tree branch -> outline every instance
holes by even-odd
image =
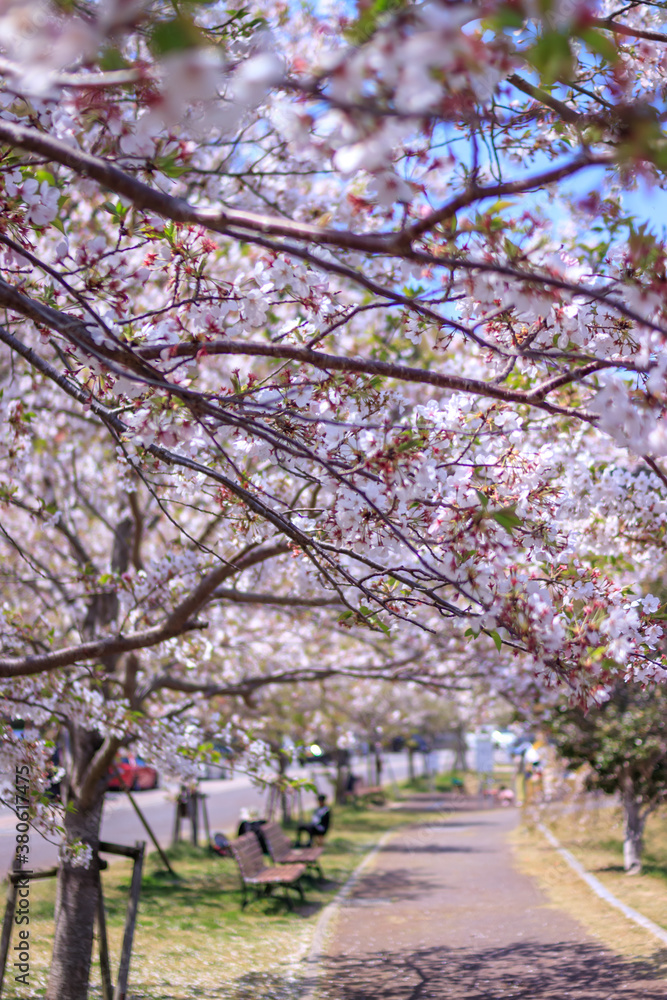
[[[586,120],[584,116],[568,107],[567,105],[540,88],[535,86],[522,78],[517,73],[512,73],[506,79],[516,88],[557,113],[564,121],[570,124],[577,125],[581,124]]]
[[[210,596],[210,601],[217,600],[224,600],[239,604],[270,605],[289,607],[346,607],[340,599],[320,598],[303,598],[248,592],[242,592],[235,589],[218,587]]]
[[[164,624],[125,636],[121,634],[114,636],[60,649],[46,654],[21,657],[0,657],[0,678],[9,678],[50,672],[56,669],[82,662],[98,661],[104,658],[139,649],[154,646],[166,640],[193,630],[202,630],[208,627],[208,623],[199,621],[187,621],[175,627],[169,627]]]
[[[488,382],[416,368],[392,362],[332,355],[302,347],[280,344],[266,344],[228,340],[220,340],[203,344],[199,341],[174,345],[170,350],[174,357],[192,357],[202,350],[211,355],[235,355],[268,357],[283,360],[293,360],[326,371],[342,371],[381,376],[406,382],[425,383],[441,388],[483,396],[504,401],[534,405],[551,413],[580,416],[585,419],[584,415],[575,410],[547,403],[531,393],[519,390],[513,390]],[[136,350],[140,355],[148,359],[158,357],[165,345],[152,345]]]
[[[270,546],[259,547],[209,572],[186,598],[177,605],[160,625],[126,636],[120,635],[96,640],[45,654],[22,657],[0,657],[0,677],[7,678],[47,672],[80,662],[95,661],[135,650],[154,646],[188,631],[206,629],[207,623],[194,620],[192,616],[198,612],[221,582],[262,562],[289,551],[287,543],[278,543]]]
[[[410,242],[429,231],[438,224],[453,217],[461,209],[488,198],[499,198],[504,196],[518,194],[540,189],[574,174],[589,166],[607,165],[613,162],[612,157],[596,156],[584,153],[565,165],[522,180],[510,181],[484,187],[472,185],[465,191],[451,199],[448,203],[402,231],[404,238]]]
[[[667,43],[667,35],[663,33],[642,29],[632,27],[625,24],[613,21],[613,15],[607,18],[593,18],[590,23],[595,26],[623,36],[654,41],[661,43]]]
[[[371,253],[387,253],[396,239],[396,233],[358,234],[343,230],[339,231],[252,212],[232,209],[197,209],[186,201],[159,191],[122,170],[112,162],[71,147],[59,140],[30,128],[2,120],[0,124],[0,140],[8,144],[40,155],[69,168],[79,175],[91,178],[102,186],[131,201],[137,209],[155,213],[178,222],[199,225],[224,235],[240,238],[240,234],[234,232],[234,227],[257,233],[291,237],[317,244],[334,246]]]

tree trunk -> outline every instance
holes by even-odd
[[[467,762],[466,755],[467,749],[463,729],[459,727],[455,730],[456,736],[456,750],[453,770],[463,772],[467,771]]]
[[[67,842],[78,840],[91,847],[94,855],[87,868],[75,865],[61,855],[55,911],[55,930],[53,954],[45,1000],[86,1000],[93,943],[93,931],[98,898],[98,849],[103,800],[103,792],[89,810],[66,813],[64,822]]]
[[[346,766],[346,755],[339,751],[336,756],[335,804],[344,804],[346,797],[346,789],[348,782],[348,776],[349,770]]]
[[[285,784],[288,761],[288,757],[282,749],[279,749],[277,755],[278,770],[280,782],[280,799],[282,822],[284,826],[288,826],[292,820],[292,814],[291,810],[292,796],[288,791]]]
[[[624,842],[623,846],[624,868],[627,874],[638,874],[641,870],[641,860],[643,845],[643,835],[646,817],[641,808],[641,803],[629,782],[624,789],[622,795],[624,814]]]
[[[376,745],[374,752],[375,774],[375,784],[379,786],[382,784],[382,771],[383,763],[380,748]]]
[[[70,733],[70,752],[67,808],[64,819],[65,836],[59,866],[55,911],[55,928],[53,953],[45,1000],[87,1000],[89,976],[93,944],[93,932],[99,892],[99,835],[105,791],[108,781],[106,772],[95,782],[86,787],[85,777],[95,756],[103,741],[98,733],[72,726]],[[90,848],[92,855],[86,866],[66,855],[66,847],[78,841]],[[81,790],[84,786],[88,789],[82,802]]]
[[[410,780],[414,780],[415,776],[414,757],[414,751],[412,747],[408,747],[408,776]]]
[[[59,865],[55,911],[54,947],[45,1000],[87,1000],[93,941],[93,933],[99,893],[99,836],[105,792],[108,784],[107,768],[119,743],[108,745],[108,759],[95,762],[97,751],[103,747],[105,740],[99,732],[71,722],[68,728],[70,738],[67,791],[67,809],[64,821],[65,837]],[[109,625],[117,619],[119,606],[117,594],[102,592],[91,594],[82,628],[84,638],[92,640],[101,626]],[[135,523],[133,517],[124,517],[115,529],[111,559],[111,570],[122,574],[128,569],[132,541],[135,536]],[[85,865],[73,863],[66,853],[67,844],[81,842],[92,850],[92,857]],[[122,656],[115,654],[101,660],[106,672],[113,673],[121,662]],[[101,688],[107,698],[109,689],[106,680]],[[132,676],[136,677],[137,664],[135,659]],[[132,692],[125,691],[128,698],[132,702]]]

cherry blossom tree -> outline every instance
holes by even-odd
[[[623,856],[625,873],[635,875],[641,871],[644,830],[647,819],[665,800],[667,792],[667,729],[664,688],[652,686],[643,689],[637,684],[619,684],[602,706],[584,714],[580,708],[562,704],[541,723],[560,754],[570,767],[586,767],[586,787],[618,795],[622,804],[624,819]]]
[[[641,585],[663,561],[667,477],[665,243],[647,208],[660,199],[666,167],[663,10],[653,3],[572,0],[404,3],[303,7],[277,2],[184,4],[119,0],[67,4],[7,1],[0,14],[0,200],[0,380],[0,543],[3,547],[0,676],[8,710],[40,725],[60,713],[70,730],[72,804],[65,837],[95,848],[108,761],[128,738],[184,751],[180,720],[195,704],[333,670],[444,686],[478,673],[515,695],[560,684],[581,703],[597,699],[620,678],[648,684],[664,679],[660,602]],[[97,872],[66,859],[61,868],[55,952],[49,998],[86,995]],[[14,741],[6,735],[5,760],[45,756],[41,739]]]

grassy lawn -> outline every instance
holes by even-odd
[[[400,782],[400,788],[412,792],[427,792],[431,791],[442,792],[450,792],[459,790],[470,784],[472,788],[470,775],[462,772],[446,772],[427,776],[423,774]]]
[[[560,804],[540,808],[539,817],[552,831],[563,845],[619,899],[667,930],[667,807],[649,818],[646,829],[645,866],[641,875],[631,876],[624,875],[622,853],[622,810],[606,803],[600,808],[588,808],[571,804],[564,809]],[[516,834],[515,843],[520,868],[537,880],[555,904],[568,910],[592,933],[621,954],[653,958],[664,976],[667,972],[667,950],[655,939],[596,897],[559,856],[535,826],[536,813],[525,812],[523,824]]]
[[[197,998],[235,1000],[291,1000],[297,995],[298,963],[305,956],[321,909],[330,901],[366,853],[386,830],[428,819],[430,814],[369,807],[335,806],[333,826],[321,861],[327,881],[304,880],[306,902],[289,911],[279,897],[257,900],[241,911],[241,895],[236,866],[232,859],[221,859],[204,849],[182,844],[168,854],[181,879],[175,882],[161,870],[158,856],[152,852],[146,862],[130,974],[128,1000],[169,1000]],[[14,982],[11,968],[7,969],[3,998],[43,997],[52,944],[55,880],[43,880],[31,885],[31,967],[29,988]],[[131,874],[131,861],[113,860],[103,878],[113,975],[117,969]],[[102,996],[97,963],[92,976],[91,996]]]

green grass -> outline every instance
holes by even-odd
[[[333,823],[321,861],[327,881],[304,880],[306,902],[289,911],[280,896],[259,899],[241,910],[242,897],[235,861],[222,858],[184,843],[167,853],[180,878],[176,882],[161,869],[158,855],[152,852],[146,860],[130,974],[129,1000],[219,1000],[291,1000],[298,995],[299,961],[306,954],[320,911],[331,900],[367,851],[388,829],[433,818],[431,814],[353,805],[335,807]],[[31,884],[31,964],[30,989],[14,982],[9,968],[2,997],[11,1000],[43,996],[52,944],[55,880],[45,880]],[[132,869],[131,861],[114,860],[102,875],[113,973],[117,970]],[[101,996],[96,949],[90,997]]]
[[[623,869],[623,810],[607,803],[600,808],[589,808],[569,803],[566,809],[557,804],[539,808],[539,818],[551,829],[562,844],[618,898],[667,930],[667,808],[663,808],[649,818],[645,833],[644,865],[641,875],[627,876]],[[621,953],[653,957],[664,975],[664,946],[599,900],[563,862],[533,825],[535,814],[526,812],[525,823],[517,838],[518,859],[527,872],[536,877],[558,905],[564,906],[610,946]]]
[[[625,877],[623,870],[623,815],[620,807],[609,804],[597,809],[583,809],[562,813],[555,806],[546,812],[545,819],[566,846],[587,856],[597,872],[623,874],[623,881],[632,884],[635,877]],[[641,879],[658,879],[664,893],[664,884],[667,880],[667,808],[663,807],[648,819],[645,831],[645,841]],[[663,919],[667,922],[667,909]]]
[[[400,787],[410,791],[421,792],[437,791],[438,792],[450,792],[461,789],[470,777],[463,772],[457,772],[453,771],[430,776],[420,775],[402,782]]]
[[[477,794],[479,785],[479,777],[474,772],[450,771],[431,776],[420,775],[399,783],[399,788],[409,791],[418,792],[437,792],[444,793],[463,790],[467,794]],[[511,787],[514,777],[514,769],[510,766],[501,766],[494,770],[491,783],[497,787],[504,784]]]

